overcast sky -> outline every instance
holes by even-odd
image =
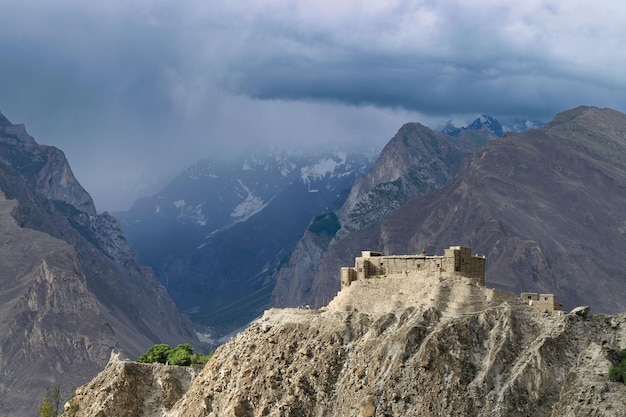
[[[93,196],[98,210],[126,209],[132,202],[130,190],[140,179],[164,176],[216,151],[244,149],[253,144],[286,145],[365,142],[383,145],[404,122],[417,121],[435,128],[449,119],[463,121],[484,113],[500,118],[513,117],[549,120],[558,112],[584,103],[626,111],[626,24],[626,3],[621,0],[590,1],[586,0],[525,1],[493,0],[467,1],[268,0],[248,1],[180,0],[176,1],[122,0],[91,1],[77,0],[0,0],[0,111],[14,123],[23,123],[39,143],[58,146],[65,152],[78,179]]]

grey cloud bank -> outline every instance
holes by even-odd
[[[133,190],[141,179],[170,175],[199,158],[215,152],[234,152],[253,145],[293,146],[297,144],[366,143],[383,145],[405,121],[418,121],[434,127],[451,118],[464,119],[484,112],[500,117],[550,118],[557,112],[583,103],[626,111],[622,70],[626,65],[626,54],[620,44],[626,37],[626,30],[620,18],[626,15],[626,3],[606,0],[600,8],[583,1],[443,1],[255,1],[226,3],[214,1],[111,1],[98,3],[63,0],[57,2],[0,0],[4,24],[0,25],[0,108],[13,123],[24,123],[37,141],[63,148],[79,180],[93,196],[99,210],[126,208],[136,195]]]

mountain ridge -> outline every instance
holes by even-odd
[[[37,144],[22,125],[12,125],[4,118],[0,130],[0,185],[2,213],[0,223],[1,233],[5,238],[0,248],[3,272],[0,276],[3,291],[0,312],[3,331],[0,337],[0,414],[23,415],[35,412],[37,403],[53,382],[65,387],[90,378],[105,364],[113,347],[132,356],[139,355],[156,342],[178,343],[187,342],[200,346],[188,320],[179,314],[164,288],[157,283],[150,270],[138,264],[123,235],[118,223],[106,213],[98,215],[89,195],[76,180],[63,153],[56,148]]]

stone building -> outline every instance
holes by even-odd
[[[413,274],[431,275],[449,272],[468,278],[476,284],[481,286],[485,286],[485,266],[486,258],[482,256],[472,256],[470,247],[452,246],[445,250],[443,256],[429,256],[424,253],[416,255],[399,255],[383,256],[380,252],[368,251],[363,251],[361,257],[355,258],[355,267],[341,267],[341,289],[347,287],[354,281],[368,278],[402,274],[406,275]]]
[[[555,311],[561,311],[563,307],[561,303],[558,302],[554,294],[541,294],[537,293],[523,292],[520,296],[521,299],[526,302],[531,306],[542,312],[547,312],[551,313]]]

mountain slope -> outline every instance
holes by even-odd
[[[179,314],[164,288],[154,278],[151,272],[137,263],[117,222],[107,214],[97,215],[90,196],[75,179],[63,153],[57,148],[39,145],[26,132],[22,125],[12,125],[2,116],[0,123],[0,224],[3,241],[0,246],[1,292],[0,368],[3,376],[0,380],[0,413],[4,415],[31,415],[48,387],[55,382],[66,388],[91,378],[106,361],[112,348],[121,350],[131,357],[141,353],[155,342],[199,344],[189,322]]]
[[[197,325],[210,327],[216,337],[246,324],[260,315],[267,306],[274,284],[273,273],[284,261],[313,216],[337,208],[345,198],[345,190],[372,164],[369,156],[362,153],[329,152],[322,150],[308,153],[272,152],[265,154],[251,154],[233,159],[208,159],[200,161],[179,176],[161,192],[154,196],[137,202],[129,212],[117,214],[142,262],[152,266],[179,306]]]
[[[440,188],[453,177],[460,167],[463,159],[471,154],[472,150],[488,141],[494,135],[483,131],[474,132],[476,136],[454,138],[434,131],[418,123],[408,123],[403,126],[384,148],[373,167],[365,174],[355,181],[344,204],[336,213],[341,227],[335,234],[305,232],[296,246],[288,262],[277,273],[277,283],[272,296],[272,306],[324,305],[335,293],[328,292],[315,296],[318,291],[314,289],[317,281],[325,279],[319,274],[326,274],[344,265],[325,257],[327,252],[332,253],[342,240],[351,239],[351,233],[374,223],[416,196],[428,193]],[[334,273],[327,277],[331,283]]]
[[[314,300],[325,300],[337,291],[339,285],[332,277],[336,268],[332,265],[346,265],[362,249],[381,250],[386,253],[415,253],[438,250],[451,242],[473,247],[478,253],[486,255],[488,260],[487,284],[517,293],[523,290],[556,293],[568,309],[579,304],[590,304],[595,311],[616,312],[626,309],[626,259],[620,253],[626,242],[626,219],[623,209],[626,203],[626,115],[612,110],[581,107],[559,114],[543,128],[519,134],[511,134],[490,143],[468,159],[454,179],[437,192],[412,200],[371,227],[354,233],[349,240],[343,240],[321,261],[324,266],[311,286]]]

